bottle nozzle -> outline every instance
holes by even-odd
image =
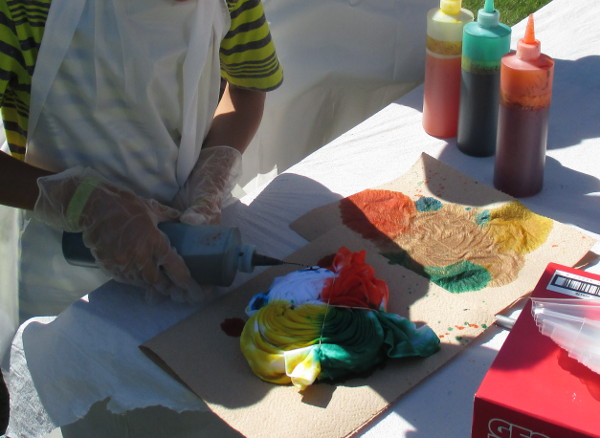
[[[274,266],[281,265],[285,264],[298,266],[309,269],[313,267],[308,265],[298,263],[290,262],[282,260],[268,256],[253,252],[251,262],[253,266]]]
[[[477,16],[477,21],[481,27],[494,27],[499,25],[499,12],[495,9],[494,4],[494,0],[485,0],[484,8],[479,9]]]
[[[460,13],[461,12],[462,4],[462,0],[440,0],[440,9],[446,14],[452,15],[456,15]]]
[[[254,253],[252,259],[252,265],[255,266],[273,266],[285,264],[282,260],[256,253]]]
[[[527,25],[524,37],[520,39],[517,45],[517,57],[525,61],[530,61],[536,59],[540,56],[541,52],[541,46],[540,41],[536,40],[535,35],[533,14],[530,14],[528,20]]]
[[[523,39],[524,43],[529,44],[534,44],[536,43],[535,34],[534,23],[533,14],[529,14],[528,20],[526,28],[525,35]]]

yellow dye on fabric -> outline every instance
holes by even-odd
[[[318,342],[327,308],[325,305],[309,304],[294,308],[290,302],[281,300],[271,302],[250,317],[243,330],[240,341],[241,349],[254,373],[264,380],[272,383],[283,384],[292,383],[301,389],[312,383],[320,371],[320,364],[310,347]]]
[[[500,252],[513,252],[522,255],[532,252],[544,243],[547,239],[553,227],[553,222],[551,219],[538,215],[527,209],[524,205],[517,201],[512,201],[499,208],[490,211],[490,219],[486,226],[494,239]]]
[[[336,381],[350,376],[368,373],[387,358],[426,357],[439,350],[439,338],[427,325],[418,328],[411,322],[398,315],[370,309],[341,307],[315,304],[303,304],[296,307],[288,301],[279,300],[271,302],[252,315],[244,327],[240,341],[241,349],[253,372],[264,381],[280,384],[292,384],[301,391],[319,380]]]

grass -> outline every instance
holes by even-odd
[[[494,5],[500,14],[500,21],[508,25],[512,26],[551,1],[552,0],[494,0]],[[483,8],[484,0],[462,0],[462,7],[470,10],[476,15],[478,10]]]

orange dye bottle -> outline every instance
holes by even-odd
[[[441,0],[439,9],[435,8],[430,10],[427,15],[427,34],[423,110],[423,128],[430,135],[441,138],[448,138],[455,137],[457,133],[461,78],[461,62],[463,26],[475,19],[472,12],[462,7],[461,0]]]
[[[554,65],[553,59],[541,53],[540,42],[535,39],[533,15],[530,15],[525,35],[518,43],[517,50],[506,55],[501,59],[500,82],[500,97],[494,178],[494,187],[514,197],[525,197],[537,194],[542,189],[546,154],[549,114],[552,92]]]

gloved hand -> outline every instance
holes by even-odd
[[[100,267],[109,273],[115,280],[145,288],[150,297],[157,294],[167,295],[178,301],[199,301],[203,299],[202,289],[192,278],[183,260],[171,246],[166,235],[156,227],[159,222],[177,220],[180,212],[151,199],[142,199],[130,191],[114,186],[90,168],[76,167],[54,175],[37,179],[39,195],[33,210],[34,217],[56,228],[72,232],[82,232],[85,245],[90,249]]]
[[[230,194],[241,174],[241,154],[238,150],[228,146],[213,146],[202,149],[197,162],[186,182],[174,199],[174,205],[184,212],[180,218],[181,222],[193,225],[210,224],[218,224],[220,220],[221,210],[223,202]]]

